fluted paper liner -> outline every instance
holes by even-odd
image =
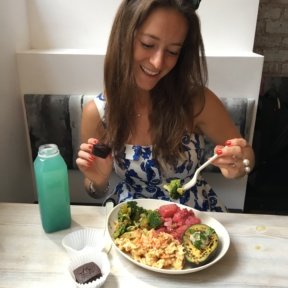
[[[71,261],[69,266],[68,269],[70,275],[76,286],[76,287],[81,288],[97,288],[102,286],[110,272],[110,263],[108,257],[108,256],[105,252],[97,251],[99,252],[92,251],[94,250],[90,251],[86,250],[88,251],[81,252],[71,257]],[[80,266],[89,262],[93,262],[97,264],[101,271],[102,275],[100,278],[89,283],[83,284],[78,283],[75,279],[75,275],[74,275],[73,271]]]
[[[96,251],[102,251],[104,248],[105,243],[104,242],[104,237],[103,230],[99,229],[86,228],[84,229],[77,230],[75,231],[70,233],[63,238],[62,243],[63,247],[65,248],[71,258],[74,255],[84,251],[87,249],[92,249]]]

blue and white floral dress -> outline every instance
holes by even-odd
[[[203,136],[197,134],[187,135],[182,138],[182,143],[185,150],[183,159],[179,160],[176,167],[159,167],[159,164],[152,157],[152,146],[148,146],[132,145],[126,144],[124,151],[119,162],[114,161],[114,168],[115,172],[122,180],[115,188],[113,192],[113,197],[118,203],[128,200],[140,198],[147,198],[167,200],[183,204],[202,211],[215,211],[219,212],[226,211],[225,206],[219,202],[218,197],[206,181],[199,175],[196,185],[186,191],[183,196],[176,200],[171,200],[167,192],[163,187],[164,184],[169,183],[172,179],[179,178],[184,183],[190,180],[193,176],[196,169],[203,163],[204,157],[204,140]],[[102,119],[103,119],[105,107],[105,99],[101,93],[93,98]]]

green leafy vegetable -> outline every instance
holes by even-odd
[[[119,237],[127,231],[131,231],[137,228],[158,229],[163,223],[163,221],[160,214],[158,210],[148,210],[142,207],[138,206],[136,201],[129,201],[120,206],[118,213],[118,221],[113,234],[114,239]]]
[[[172,179],[169,184],[164,185],[163,188],[168,191],[170,199],[177,199],[184,194],[184,189],[182,187],[180,179]]]
[[[148,211],[148,224],[149,228],[157,229],[158,228],[162,226],[163,222],[162,218],[158,210],[152,210]]]

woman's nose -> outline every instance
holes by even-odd
[[[162,51],[158,50],[151,56],[150,61],[151,63],[156,69],[160,70],[162,68],[164,61],[164,53]]]

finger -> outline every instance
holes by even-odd
[[[250,164],[248,159],[243,160],[242,158],[237,157],[233,155],[232,157],[225,157],[219,158],[218,162],[216,163],[218,167],[222,169],[223,168],[230,172],[245,171],[246,175],[247,174],[250,172],[250,168],[249,164]]]
[[[239,146],[226,146],[222,149],[223,153],[222,152],[223,156],[229,157],[230,161],[233,162],[237,161],[237,159],[242,159],[242,147],[238,145]]]
[[[239,161],[235,159],[236,160],[230,163],[229,164],[229,168],[232,169],[238,169],[239,165]]]
[[[77,153],[79,154],[80,151],[84,151],[90,153],[92,153],[93,146],[92,144],[82,143],[79,148],[80,148],[79,152]]]
[[[215,152],[218,156],[225,157],[233,158],[232,160],[241,156],[242,154],[242,148],[239,146],[225,146],[217,145],[214,150],[214,154]]]
[[[214,148],[214,154],[218,154],[216,155],[221,156],[223,153],[222,149],[226,146],[220,145],[216,145]]]
[[[215,152],[218,156],[222,156],[229,157],[243,159],[243,151],[242,149],[248,145],[248,142],[243,138],[232,138],[234,139],[230,139],[225,142],[225,146],[221,145],[216,145],[214,149],[214,154]],[[231,163],[234,161],[230,161]]]
[[[81,171],[85,171],[90,168],[91,168],[92,165],[91,162],[86,160],[82,158],[77,158],[76,161],[76,163],[78,167]]]
[[[78,155],[78,157],[91,163],[91,164],[95,161],[96,157],[89,152],[88,153],[82,150],[79,150]]]
[[[213,161],[213,164],[219,167],[224,168],[228,168],[235,162],[237,162],[231,157],[218,157],[217,159]]]
[[[99,140],[96,138],[89,138],[88,141],[88,143],[93,145],[99,143]]]
[[[225,142],[225,146],[231,147],[232,146],[237,146],[244,147],[248,145],[247,140],[243,138],[232,138],[234,139],[230,139]]]

